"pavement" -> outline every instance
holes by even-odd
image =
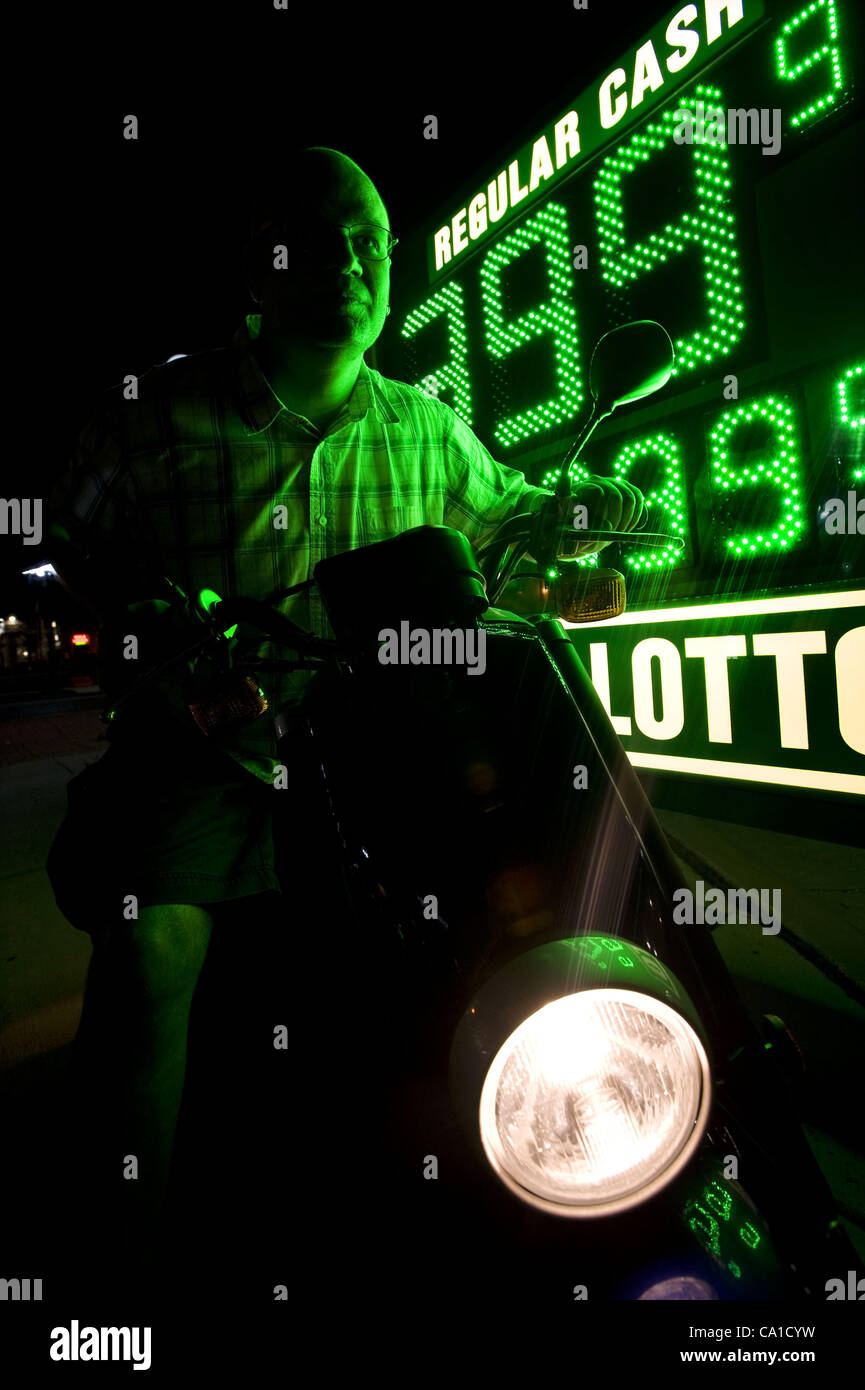
[[[4,718],[0,709],[0,826],[0,1010],[0,1090],[15,1083],[9,1072],[29,1059],[44,1057],[71,1042],[77,1029],[91,947],[90,937],[71,928],[56,906],[44,866],[49,846],[65,812],[67,781],[106,751],[103,729],[96,710],[71,708],[53,715]]]
[[[806,1134],[836,1200],[847,1232],[865,1264],[865,1161],[862,1144],[859,1066],[865,1054],[865,852],[812,839],[663,810],[657,813],[683,869],[683,884],[693,889],[698,878],[715,887],[778,886],[782,891],[782,930],[775,936],[765,935],[754,925],[717,926],[714,938],[745,999],[756,1014],[778,1014],[793,1031],[808,1064],[800,1098]],[[21,1114],[48,1106],[60,1090],[78,1023],[91,947],[89,936],[73,929],[57,909],[44,868],[48,848],[64,814],[66,782],[105,752],[104,730],[90,697],[84,693],[37,707],[0,708],[0,825],[0,1102]],[[82,862],[83,876],[94,867]]]

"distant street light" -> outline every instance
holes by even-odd
[[[38,577],[51,577],[58,578],[57,573],[52,564],[48,563],[20,572],[24,575]]]

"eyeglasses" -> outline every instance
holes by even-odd
[[[399,242],[388,230],[375,224],[351,224],[311,223],[305,220],[277,221],[276,226],[284,238],[286,245],[292,252],[303,255],[318,256],[329,249],[329,232],[340,230],[347,232],[354,252],[359,259],[369,261],[384,261]]]

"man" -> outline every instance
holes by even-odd
[[[542,506],[550,495],[494,461],[465,424],[443,403],[367,368],[362,356],[380,336],[387,315],[392,243],[388,213],[370,179],[345,154],[319,147],[301,152],[286,175],[282,203],[260,220],[248,256],[249,284],[262,312],[249,317],[229,348],[169,362],[142,377],[135,391],[114,389],[82,434],[73,464],[50,500],[55,534],[68,544],[57,570],[98,609],[165,595],[165,575],[189,595],[202,588],[262,598],[307,580],[318,560],[425,523],[451,525],[479,543],[508,515]],[[108,754],[69,785],[69,811],[47,865],[61,910],[95,941],[79,1040],[90,1045],[86,1084],[119,1094],[119,1136],[104,1140],[103,1179],[114,1184],[122,1155],[136,1154],[140,1174],[122,1200],[145,1216],[158,1213],[167,1182],[185,1073],[189,1009],[214,930],[238,904],[256,909],[277,891],[271,832],[276,760],[272,717],[286,700],[297,699],[304,677],[268,686],[269,712],[214,749],[155,714],[152,732],[116,720]],[[595,528],[630,529],[642,520],[643,501],[636,487],[597,479],[579,495]],[[327,636],[321,600],[306,590],[281,604],[293,621]],[[77,894],[76,862],[99,854],[101,893]],[[125,617],[117,632],[136,636],[137,620]],[[111,1078],[97,1069],[109,1055],[118,1062]],[[117,661],[117,635],[104,641]]]

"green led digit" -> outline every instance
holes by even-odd
[[[570,262],[566,212],[560,205],[548,205],[489,251],[481,267],[480,277],[488,351],[498,360],[506,357],[531,340],[545,334],[551,334],[555,345],[555,362],[558,390],[550,400],[498,424],[495,431],[496,441],[503,446],[513,445],[577,414],[584,398],[577,346],[577,318],[573,300],[573,271]],[[544,247],[549,285],[549,298],[513,322],[505,322],[501,272],[513,261],[538,244]]]
[[[739,1232],[740,1239],[751,1249],[755,1249],[760,1242],[761,1236],[751,1224],[746,1222],[742,1227]]]
[[[602,948],[599,939],[595,937],[587,937],[578,939],[575,944],[586,954],[593,963],[598,963],[601,968],[606,969],[606,963],[598,960]]]
[[[468,369],[468,347],[462,286],[457,282],[452,282],[433,295],[409,314],[401,331],[403,339],[411,339],[424,327],[438,317],[445,316],[448,329],[450,359],[416,384],[428,394],[437,397],[441,389],[448,388],[452,391],[455,410],[467,424],[472,425],[472,409],[471,390]]]
[[[710,454],[715,488],[720,494],[733,493],[745,485],[774,487],[780,492],[780,519],[774,523],[773,529],[729,538],[726,543],[729,557],[750,555],[759,552],[787,550],[801,540],[803,533],[799,486],[800,476],[793,408],[787,401],[771,396],[726,412],[710,435]],[[743,424],[762,421],[773,427],[774,439],[769,451],[772,455],[753,466],[737,466],[731,462],[731,437]]]
[[[616,475],[624,478],[635,461],[649,455],[656,455],[663,463],[663,480],[654,491],[643,493],[647,505],[659,506],[665,511],[669,529],[676,535],[685,537],[686,519],[682,473],[677,444],[671,437],[660,434],[625,446],[615,461],[614,468]],[[671,545],[649,555],[626,555],[626,561],[633,569],[640,570],[673,566],[680,562],[684,554]]]
[[[802,126],[822,113],[836,101],[844,85],[842,75],[839,48],[837,44],[838,26],[834,0],[814,0],[797,15],[782,26],[775,45],[778,77],[784,81],[796,81],[802,73],[818,63],[826,62],[830,87],[820,98],[811,102],[790,118],[792,127]],[[788,41],[798,27],[819,14],[826,26],[826,37],[807,56],[791,65],[787,50]]]
[[[580,482],[584,481],[591,476],[590,471],[577,461],[570,465],[569,474],[572,484],[576,485]],[[540,486],[554,490],[563,470],[559,468],[549,470],[545,473]]]
[[[865,413],[863,413],[863,403],[861,395],[863,364],[857,364],[847,369],[836,385],[840,404],[840,417],[843,424],[854,430],[860,430],[865,423]],[[852,476],[855,481],[861,481],[865,475],[865,469],[861,465],[853,467]],[[858,399],[851,401],[851,395],[854,387],[858,387]]]
[[[731,1260],[728,1264],[728,1268],[731,1274],[736,1278],[741,1278],[741,1269],[737,1263]]]
[[[676,362],[673,374],[699,369],[730,350],[744,331],[743,305],[735,220],[729,208],[731,182],[729,151],[723,139],[717,144],[715,115],[724,115],[719,89],[698,84],[695,93],[662,113],[659,120],[621,145],[604,160],[594,185],[603,280],[618,290],[646,274],[658,264],[695,246],[702,254],[706,317],[703,325],[688,336],[675,340]],[[629,244],[625,236],[624,184],[628,174],[670,144],[678,125],[675,112],[693,108],[692,143],[682,145],[682,158],[690,159],[695,199],[690,209],[639,244]]]
[[[719,1224],[712,1215],[696,1202],[691,1202],[686,1209],[686,1219],[689,1228],[692,1232],[708,1250],[720,1259]]]
[[[857,364],[847,369],[836,385],[840,404],[840,414],[842,423],[853,429],[860,429],[865,423],[865,416],[861,394],[861,379],[863,372],[863,364]],[[860,393],[859,400],[854,404],[850,399],[850,392],[853,387],[859,387]]]
[[[732,1202],[731,1194],[718,1181],[713,1181],[707,1188],[703,1196],[703,1200],[710,1209],[723,1220],[729,1219]]]

